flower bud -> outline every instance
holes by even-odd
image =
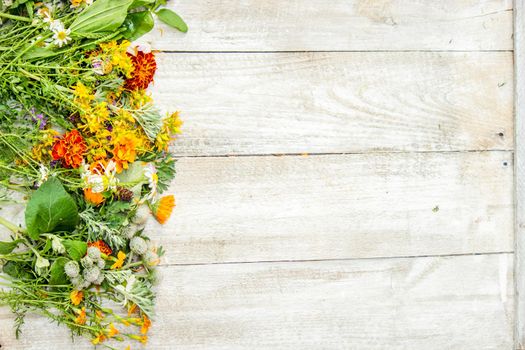
[[[144,254],[147,250],[147,245],[146,241],[142,238],[137,236],[138,237],[133,237],[130,242],[130,249],[135,253],[140,255]]]

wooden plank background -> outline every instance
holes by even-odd
[[[514,124],[513,13],[511,0],[361,0],[220,1],[180,0],[169,4],[187,20],[191,30],[186,36],[161,27],[144,39],[161,51],[153,95],[165,110],[182,109],[186,132],[173,148],[179,158],[177,178],[169,190],[177,195],[178,206],[171,220],[162,227],[150,221],[146,230],[168,250],[161,268],[162,280],[158,287],[157,319],[151,338],[151,349],[512,349],[515,323],[513,192]],[[83,339],[72,344],[65,331],[36,316],[26,322],[24,340],[14,340],[10,311],[0,310],[0,345],[6,349],[91,349]]]

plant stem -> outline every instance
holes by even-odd
[[[0,12],[0,17],[11,19],[19,21],[27,22],[31,22],[33,21],[29,18],[21,16],[11,15],[13,14],[4,13]]]
[[[2,217],[0,217],[0,224],[8,229],[12,232],[16,234],[20,233],[21,231],[21,229],[19,227],[7,220]]]

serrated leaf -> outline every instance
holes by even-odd
[[[182,32],[186,33],[188,30],[187,24],[184,21],[180,16],[171,10],[167,9],[160,9],[160,10],[156,12],[156,14],[162,22]]]
[[[51,266],[50,270],[50,274],[51,276],[49,282],[50,284],[55,285],[63,285],[68,283],[68,279],[64,269],[65,264],[69,261],[65,257],[60,257],[55,260]]]
[[[74,199],[67,193],[59,180],[55,178],[51,178],[36,190],[33,194],[27,205],[25,213],[25,218],[28,235],[33,239],[37,239],[41,233],[47,233],[61,231],[73,230],[79,221],[78,209]]]
[[[67,240],[63,240],[62,243],[66,249],[66,250],[68,254],[73,260],[78,261],[86,254],[87,250],[87,243],[81,241]]]
[[[22,240],[14,240],[16,241],[6,242],[0,242],[0,254],[4,254],[3,255],[11,253],[18,245]]]
[[[125,20],[124,25],[127,29],[123,34],[125,38],[131,41],[135,40],[152,30],[154,26],[154,19],[149,11],[142,11],[129,14]]]
[[[97,0],[79,15],[75,21],[71,24],[70,29],[73,35],[84,37],[91,37],[95,34],[99,33],[112,32],[116,31],[123,23],[126,18],[129,6],[132,4],[133,0]]]

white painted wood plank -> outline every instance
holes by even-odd
[[[146,227],[146,232],[167,249],[164,263],[197,263],[358,258],[499,252],[513,251],[512,152],[469,152],[464,153],[414,153],[317,156],[184,158],[177,163],[178,175],[170,191],[176,194],[178,205],[170,221],[162,227],[151,220]]]
[[[182,136],[173,149],[180,155],[197,155],[358,152],[381,151],[415,151],[513,149],[513,74],[511,53],[422,53],[418,52],[386,53],[367,53],[171,54],[158,55],[159,70],[153,91],[154,99],[166,110],[181,110],[185,123]]]
[[[161,268],[162,279],[157,308],[158,316],[150,337],[149,349],[204,349],[208,350],[261,349],[415,349],[477,349],[503,350],[512,348],[513,312],[513,263],[511,254],[453,257],[290,263],[272,263],[165,267]],[[42,318],[29,319],[21,341],[13,340],[12,317],[3,312],[0,317],[0,344],[7,350],[19,350],[91,349],[85,340],[72,345],[65,330],[51,326]]]
[[[524,68],[525,62],[525,13],[525,5],[523,0],[515,0],[515,50],[514,54],[515,80],[515,139],[516,144],[515,159],[515,190],[516,212],[515,216],[516,266],[515,270],[516,278],[516,316],[515,339],[515,348],[521,350],[525,349],[525,72]]]
[[[273,0],[181,0],[169,2],[168,6],[178,12],[188,22],[190,29],[186,35],[160,25],[144,39],[153,41],[154,48],[163,50],[196,51],[286,51],[347,50],[511,50],[513,46],[512,39],[512,0],[484,0],[480,1],[464,0],[425,0],[421,1],[403,0],[292,0],[285,1]]]

